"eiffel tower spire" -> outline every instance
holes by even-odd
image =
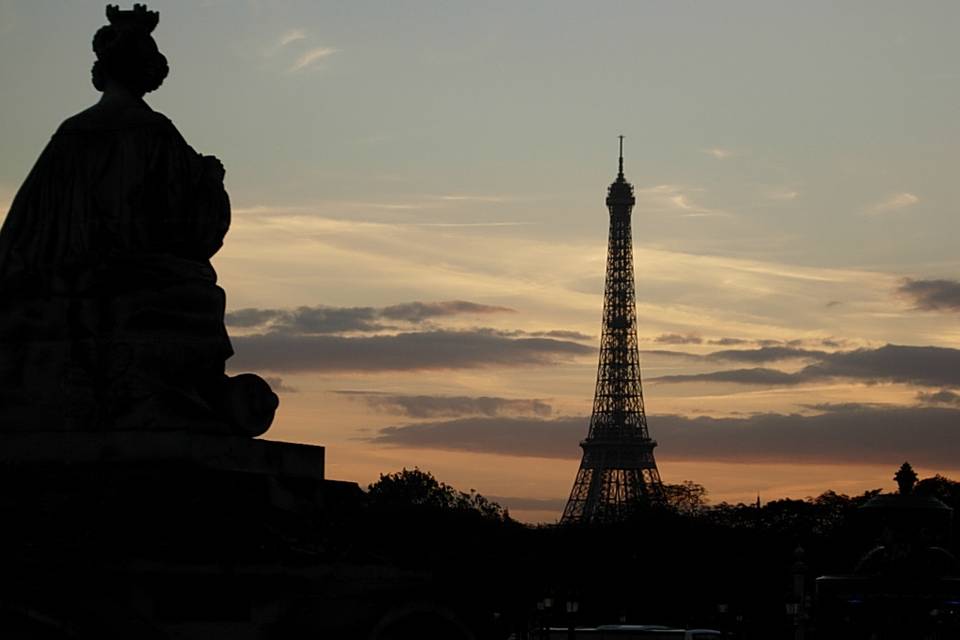
[[[610,224],[600,353],[595,395],[587,438],[579,444],[584,451],[581,464],[560,524],[616,522],[628,517],[640,506],[660,502],[663,498],[663,488],[653,453],[656,443],[648,433],[641,382],[636,327],[636,309],[632,246],[631,214],[635,201],[632,186],[623,175],[623,136],[620,136],[619,173],[609,188],[606,203],[610,216]]]

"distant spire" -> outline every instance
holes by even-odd
[[[623,179],[624,175],[623,170],[623,142],[624,136],[619,134],[620,153],[619,151],[619,167],[618,178]]]

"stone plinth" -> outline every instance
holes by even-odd
[[[57,465],[65,467],[95,464],[157,464],[170,463],[212,470],[239,472],[249,474],[318,480],[324,480],[325,449],[321,446],[255,439],[236,436],[220,436],[178,431],[118,431],[114,432],[31,432],[0,434],[0,467],[20,467]]]

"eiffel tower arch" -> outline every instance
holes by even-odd
[[[583,455],[579,470],[561,519],[561,524],[585,524],[615,522],[629,517],[638,507],[660,503],[665,495],[653,453],[656,442],[649,436],[641,382],[636,324],[636,308],[632,245],[631,214],[635,201],[632,185],[626,181],[623,171],[623,136],[620,136],[619,173],[609,188],[606,203],[610,217],[610,222],[600,354],[593,408],[587,438],[580,443]]]

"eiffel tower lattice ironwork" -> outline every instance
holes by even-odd
[[[636,305],[632,247],[631,214],[635,201],[632,185],[626,181],[623,171],[623,136],[620,136],[619,173],[609,188],[606,203],[610,216],[610,225],[603,311],[602,333],[596,389],[587,438],[580,443],[583,453],[581,464],[560,524],[616,522],[627,518],[640,506],[658,503],[663,500],[663,488],[653,453],[656,443],[649,435],[643,399],[636,328]]]

